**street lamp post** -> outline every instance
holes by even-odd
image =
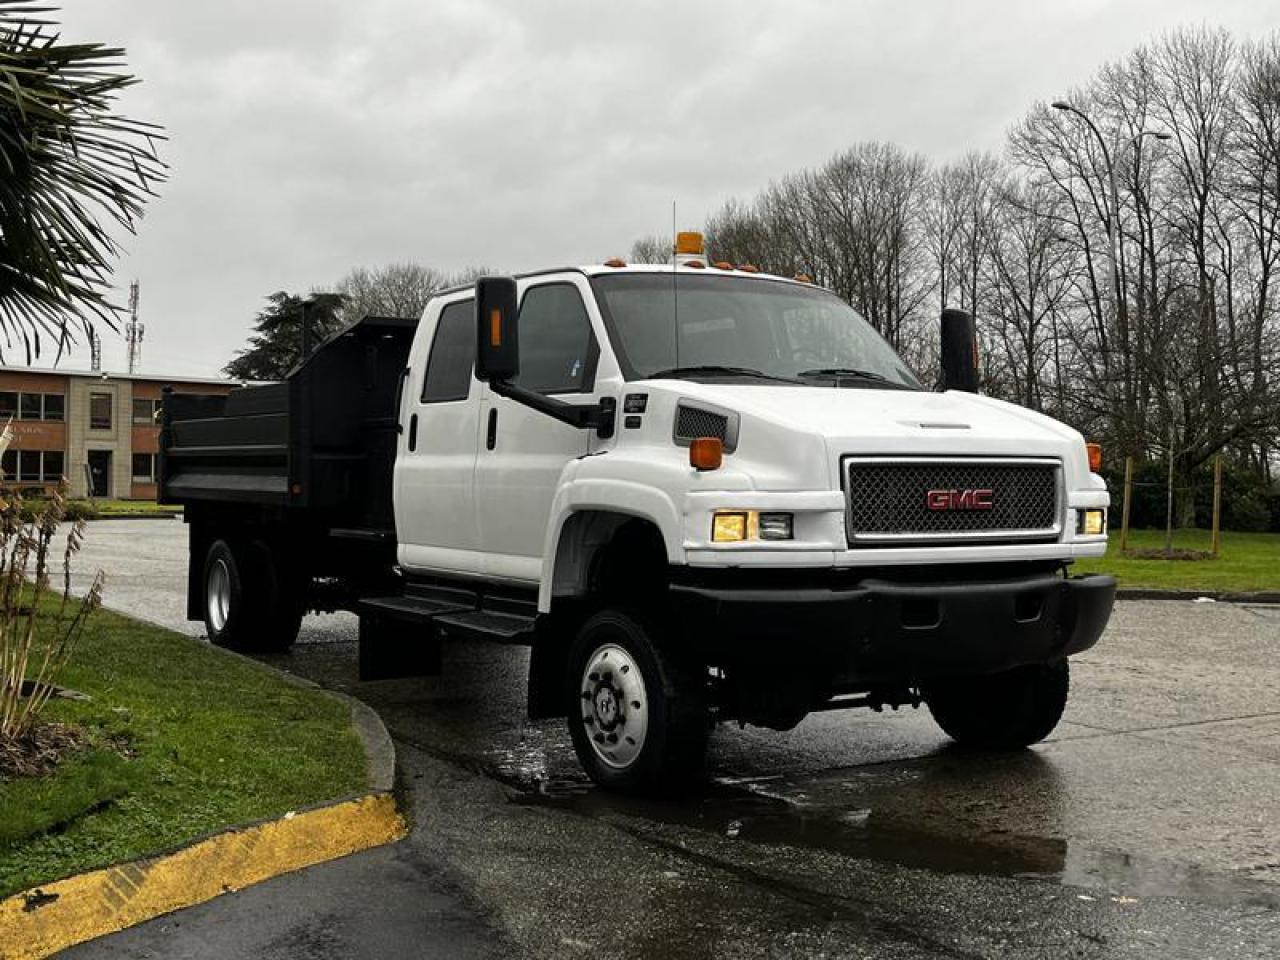
[[[1096,124],[1085,112],[1066,101],[1055,101],[1050,105],[1055,109],[1073,114],[1085,123],[1101,148],[1107,171],[1109,194],[1105,201],[1107,208],[1104,222],[1107,232],[1113,301],[1118,336],[1125,342],[1124,349],[1128,349],[1127,343],[1129,332],[1120,276],[1120,211],[1115,167],[1116,151],[1108,148],[1107,142]],[[1150,136],[1162,141],[1170,139],[1170,134],[1160,131],[1141,130],[1128,140],[1129,146],[1136,146],[1145,137]],[[1126,382],[1126,390],[1131,386]]]
[[[1120,243],[1119,224],[1120,211],[1114,159],[1116,154],[1111,150],[1097,125],[1084,111],[1065,101],[1055,101],[1050,105],[1055,109],[1072,113],[1085,123],[1099,144],[1107,170],[1109,194],[1104,225],[1107,231],[1110,258],[1112,290],[1117,323],[1127,327],[1125,323],[1119,268]],[[1168,140],[1171,136],[1166,132],[1142,130],[1131,138],[1130,144],[1135,145],[1148,135],[1160,140]]]

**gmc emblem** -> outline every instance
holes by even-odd
[[[993,506],[993,489],[935,489],[926,492],[926,505],[930,511],[974,510],[991,510]]]

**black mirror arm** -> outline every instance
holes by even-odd
[[[596,404],[572,404],[502,381],[491,381],[489,385],[493,392],[538,411],[568,425],[581,429],[595,429],[599,438],[606,439],[613,435],[616,403],[612,397],[606,397]]]

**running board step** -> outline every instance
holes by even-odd
[[[357,613],[401,621],[422,622],[437,620],[440,615],[474,610],[474,603],[460,603],[447,600],[425,598],[414,596],[391,596],[371,598],[360,601],[357,607]]]
[[[444,629],[448,637],[479,639],[516,644],[532,644],[535,620],[533,616],[485,611],[469,610],[467,611],[445,613],[434,617],[433,622]]]

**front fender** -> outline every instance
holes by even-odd
[[[553,502],[544,545],[538,604],[539,612],[549,612],[553,593],[557,556],[564,527],[574,514],[589,511],[607,512],[647,520],[661,533],[669,564],[682,564],[684,560],[683,536],[680,510],[669,495],[654,486],[616,478],[581,478],[570,480],[562,485]]]

